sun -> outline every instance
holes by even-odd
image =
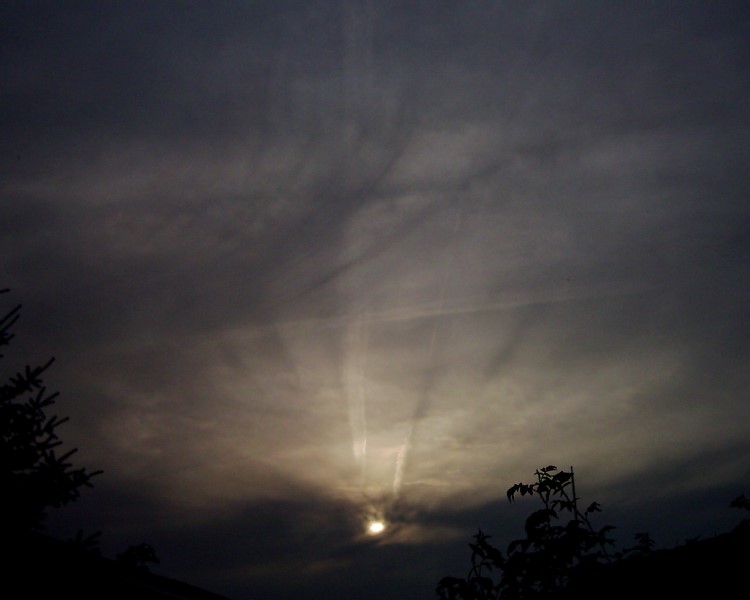
[[[369,522],[367,529],[371,535],[377,535],[381,533],[385,530],[385,525],[383,521],[378,520],[374,520]]]

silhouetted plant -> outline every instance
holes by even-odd
[[[750,511],[750,500],[743,494],[732,500],[729,506],[732,508],[736,508],[743,509]],[[746,518],[737,525],[736,530],[750,529],[750,518]]]
[[[544,507],[530,514],[525,523],[526,538],[511,541],[505,555],[489,543],[489,537],[480,530],[474,537],[475,542],[469,545],[472,551],[472,566],[466,578],[445,577],[438,583],[437,592],[439,598],[449,600],[527,599],[546,596],[563,590],[568,583],[572,570],[578,567],[611,561],[607,548],[614,543],[607,535],[614,528],[609,525],[596,530],[591,521],[591,516],[602,509],[598,503],[592,503],[583,511],[579,510],[573,470],[563,471],[552,465],[534,472],[538,481],[530,484],[518,483],[507,490],[509,502],[515,501],[517,495],[538,497]]]
[[[647,556],[652,552],[655,546],[655,542],[647,532],[641,532],[634,534],[637,543],[635,546],[628,548],[621,552],[615,553],[615,557],[619,559],[622,558],[629,558],[639,556]]]
[[[157,556],[155,551],[152,546],[146,543],[143,543],[135,545],[129,546],[126,550],[116,556],[117,560],[121,563],[130,567],[142,570],[149,570],[147,563],[159,564],[160,561]]]
[[[84,534],[83,530],[78,530],[76,536],[68,541],[68,543],[81,553],[100,556],[101,552],[99,544],[102,533],[98,531],[88,535]]]
[[[76,448],[58,455],[58,448],[62,443],[57,433],[58,427],[69,419],[47,414],[57,399],[58,393],[49,394],[43,384],[42,375],[52,365],[54,358],[39,366],[27,366],[9,377],[6,384],[0,385],[0,513],[4,522],[4,533],[20,533],[40,529],[48,507],[60,507],[79,498],[81,487],[91,486],[90,479],[101,471],[89,472],[84,468],[75,468],[69,460]],[[14,336],[11,330],[19,318],[21,308],[19,304],[0,319],[0,346],[7,346]]]

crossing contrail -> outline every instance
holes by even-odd
[[[413,414],[403,442],[397,454],[394,473],[393,490],[394,501],[398,500],[403,483],[404,472],[406,467],[409,453],[411,449],[413,436],[418,423],[427,413],[430,404],[435,371],[435,356],[440,320],[435,318],[427,348],[427,355],[426,360],[427,368],[422,390]],[[452,268],[453,256],[450,252],[443,268],[443,273],[437,307],[437,314],[444,314],[445,308],[445,299],[448,282]],[[451,236],[451,241],[455,240],[461,225],[461,216],[460,209],[456,209]]]
[[[366,483],[367,467],[367,423],[366,400],[366,368],[369,326],[366,316],[361,316],[349,322],[346,339],[345,390],[348,408],[349,420],[352,433],[353,453],[355,459],[359,464],[363,489]]]

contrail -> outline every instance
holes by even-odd
[[[403,476],[407,458],[412,445],[412,440],[417,423],[426,415],[429,405],[431,390],[434,377],[434,359],[436,342],[438,335],[438,321],[436,320],[432,330],[431,337],[428,348],[428,356],[427,360],[428,368],[425,378],[423,390],[411,419],[408,429],[403,442],[396,456],[396,463],[394,475],[393,490],[394,500],[397,500],[403,483]]]
[[[367,353],[369,324],[366,317],[361,316],[350,321],[347,332],[345,378],[345,390],[352,433],[353,453],[355,460],[360,464],[362,485],[364,488],[366,480],[367,458],[367,428],[365,376]]]
[[[415,429],[418,423],[426,414],[429,408],[435,372],[434,362],[440,319],[435,319],[433,325],[427,352],[427,370],[422,391],[403,442],[397,454],[394,475],[393,490],[394,502],[398,499],[403,482],[403,477]],[[445,314],[445,298],[450,274],[452,269],[453,256],[450,252],[443,268],[443,274],[437,308],[437,315]],[[460,209],[456,209],[451,238],[455,240],[461,225],[461,216]]]
[[[393,494],[394,500],[398,498],[403,481],[403,474],[406,455],[407,451],[411,444],[411,439],[414,429],[414,423],[413,421],[409,424],[409,428],[402,444],[397,454],[395,468],[393,486]]]
[[[480,302],[470,301],[452,303],[448,305],[441,301],[361,313],[355,316],[348,314],[342,315],[281,320],[274,323],[273,327],[292,327],[306,325],[336,326],[347,325],[354,319],[365,317],[369,323],[383,323],[427,319],[444,316],[497,312],[535,306],[541,306],[586,300],[590,300],[638,296],[657,292],[661,290],[662,286],[625,285],[615,286],[611,284],[582,286],[572,291],[531,294],[525,293],[495,301]]]

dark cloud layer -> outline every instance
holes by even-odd
[[[396,2],[90,3],[7,2],[0,9],[0,221],[3,282],[25,309],[10,361],[57,359],[48,384],[61,390],[61,410],[73,417],[65,435],[85,463],[106,470],[97,489],[52,522],[60,533],[83,526],[109,531],[111,548],[148,539],[161,551],[164,573],[240,597],[430,598],[439,575],[464,573],[465,543],[478,525],[493,531],[498,542],[518,534],[525,507],[503,505],[504,490],[546,463],[575,464],[585,495],[610,506],[623,540],[646,524],[664,545],[729,527],[724,505],[750,478],[748,390],[748,136],[750,125],[750,15],[744,3],[400,3]],[[390,524],[381,538],[364,535],[365,519],[378,516]]]

